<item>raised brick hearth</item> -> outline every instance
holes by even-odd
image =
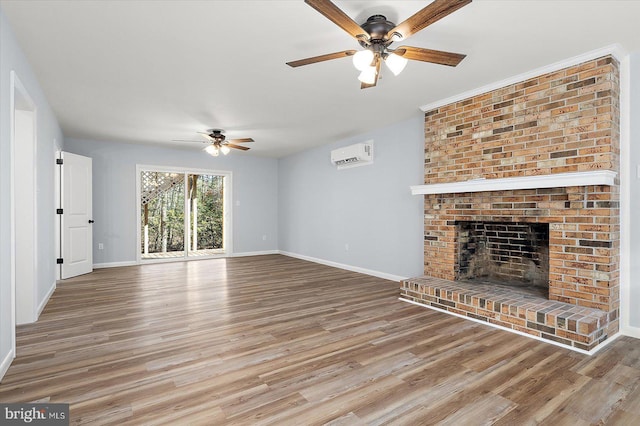
[[[490,284],[449,281],[431,277],[417,277],[403,282],[402,297],[413,302],[427,305],[453,313],[504,327],[585,350],[590,350],[606,339],[606,330],[608,323],[608,314],[604,311],[550,300],[531,290],[515,289],[509,287]]]
[[[401,298],[468,316],[583,349],[591,349],[619,330],[619,187],[617,178],[613,185],[591,185],[533,189],[512,189],[477,192],[426,194],[424,198],[424,276],[401,282]],[[425,184],[444,184],[476,179],[519,178],[596,170],[619,171],[619,88],[618,63],[610,56],[590,61],[425,112]],[[548,225],[548,299],[514,288],[456,281],[460,278],[461,249],[459,227],[464,222],[530,223]]]

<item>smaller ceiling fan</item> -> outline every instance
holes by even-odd
[[[210,129],[205,132],[197,132],[205,137],[207,141],[177,140],[173,141],[181,142],[210,143],[204,150],[212,156],[219,156],[221,151],[223,155],[227,155],[230,151],[230,148],[238,149],[245,151],[251,148],[235,144],[240,143],[254,142],[253,138],[243,138],[226,140],[225,131],[221,129]]]
[[[347,50],[303,59],[286,63],[292,67],[296,67],[351,56],[355,67],[361,72],[358,78],[361,82],[362,89],[376,86],[379,77],[383,60],[394,75],[398,75],[404,68],[409,60],[414,60],[456,67],[467,55],[409,46],[401,46],[395,49],[389,47],[394,41],[405,39],[409,37],[457,10],[469,4],[473,0],[435,0],[419,11],[398,25],[391,22],[383,15],[374,15],[370,17],[360,26],[329,0],[305,0],[305,2],[357,40],[364,50]]]

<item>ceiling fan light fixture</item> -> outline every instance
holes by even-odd
[[[450,52],[440,51],[409,46],[403,46],[395,50],[388,47],[397,40],[404,40],[472,2],[472,0],[432,0],[424,7],[397,25],[387,19],[384,15],[376,14],[369,17],[364,23],[360,24],[351,18],[331,0],[305,0],[305,2],[354,38],[364,50],[359,51],[349,50],[311,57],[285,63],[292,67],[297,67],[352,56],[353,64],[360,72],[361,89],[375,87],[380,76],[380,60],[384,60],[391,72],[396,75],[400,74],[406,65],[407,60],[413,60],[455,67],[464,59],[466,55]],[[374,73],[370,69],[372,64],[376,69]],[[399,53],[394,55],[394,50]]]
[[[220,148],[220,151],[224,154],[222,155],[226,155],[230,152],[230,148],[227,146],[226,145],[222,145]]]
[[[353,56],[353,63],[354,67],[360,71],[364,71],[371,66],[372,62],[374,58],[374,54],[370,49],[366,49],[356,52]]]
[[[217,147],[213,145],[208,145],[205,149],[206,152],[214,157],[219,155],[219,151]]]
[[[376,68],[371,66],[362,71],[358,77],[358,80],[366,84],[374,84],[376,80]]]
[[[408,61],[407,59],[394,53],[390,53],[385,59],[385,63],[391,72],[396,76],[402,72],[406,66]]]

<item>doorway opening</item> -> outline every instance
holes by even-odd
[[[149,166],[138,166],[138,246],[138,261],[155,261],[178,260],[221,256],[231,253],[231,228],[230,219],[231,195],[230,172],[160,168]]]
[[[13,154],[12,177],[12,244],[13,248],[12,283],[12,311],[16,325],[35,322],[38,316],[37,307],[37,285],[38,267],[37,250],[38,244],[37,240],[36,157],[36,124],[37,112],[35,104],[16,74],[12,71],[11,75],[12,93],[12,148]]]

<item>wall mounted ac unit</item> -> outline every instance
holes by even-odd
[[[338,169],[348,168],[366,165],[373,163],[373,141],[369,141],[365,143],[359,143],[341,148],[331,151],[331,162],[336,165]]]

